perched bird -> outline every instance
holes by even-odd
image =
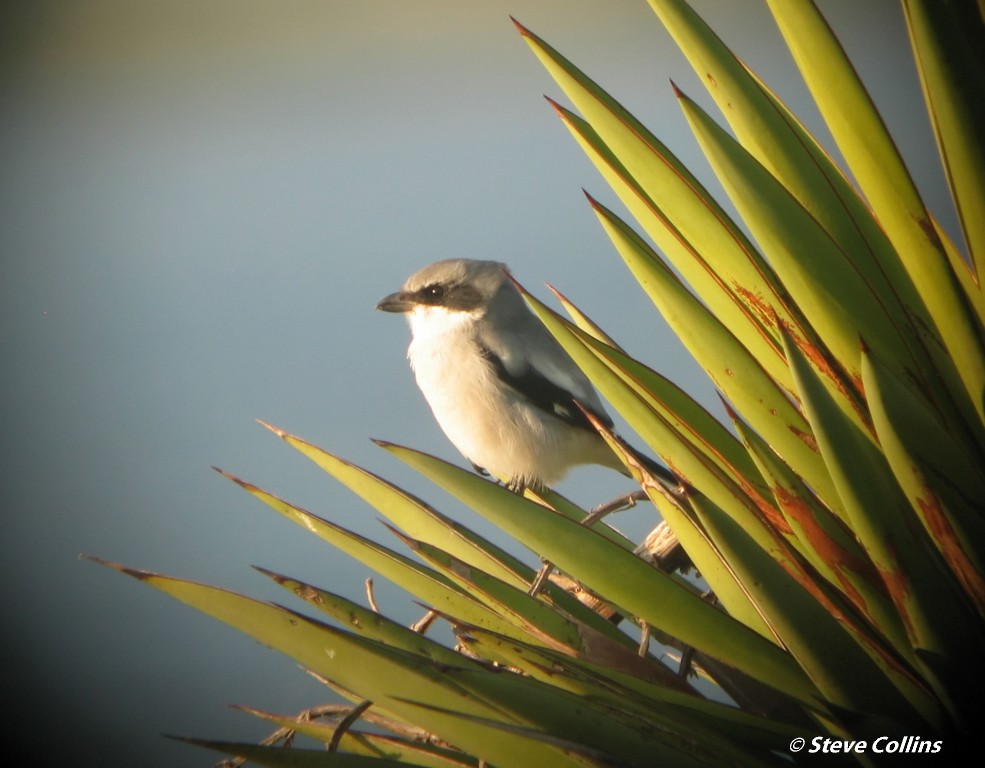
[[[457,259],[435,262],[412,275],[400,290],[380,300],[376,309],[407,315],[413,336],[407,354],[418,385],[443,432],[476,469],[504,479],[512,489],[552,487],[574,465],[600,464],[628,474],[616,455],[580,409],[584,408],[608,428],[613,425],[591,383],[531,311],[510,279],[506,265],[492,261]],[[672,489],[679,488],[679,481],[665,468],[631,449],[635,456]]]

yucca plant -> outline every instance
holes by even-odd
[[[407,447],[381,445],[538,554],[562,575],[532,589],[537,573],[521,560],[385,480],[271,426],[276,433],[392,521],[400,554],[232,477],[255,497],[407,590],[430,610],[412,629],[339,595],[276,573],[264,573],[306,601],[316,617],[204,585],[115,566],[297,659],[353,705],[328,707],[295,718],[256,713],[281,727],[272,742],[297,732],[329,745],[326,751],[204,741],[199,743],[267,766],[405,764],[424,766],[782,765],[852,746],[846,760],[878,765],[907,753],[955,751],[976,710],[985,646],[985,308],[976,265],[985,253],[985,90],[983,20],[977,3],[904,0],[903,5],[927,102],[967,248],[959,251],[925,207],[885,127],[838,42],[810,0],[767,1],[848,167],[842,171],[799,121],[682,0],[649,2],[699,74],[733,130],[729,134],[684,93],[675,93],[698,142],[747,228],[743,230],[659,140],[568,60],[519,23],[519,31],[578,112],[551,104],[635,220],[639,231],[595,199],[589,202],[622,259],[719,389],[732,424],[723,424],[662,375],[630,357],[563,296],[568,321],[527,294],[530,306],[628,423],[681,479],[683,492],[671,494],[626,455],[626,461],[703,581],[666,571],[641,557],[636,544],[554,492],[527,490],[522,497],[485,478]],[[424,635],[434,619],[454,628],[454,649]],[[666,645],[661,659],[649,652],[649,630]],[[643,643],[622,627],[645,626]]]

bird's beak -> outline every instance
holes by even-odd
[[[406,293],[401,291],[389,295],[380,300],[376,307],[379,310],[394,313],[404,313],[412,311],[416,304]]]

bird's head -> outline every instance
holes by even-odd
[[[378,302],[377,309],[388,312],[404,313],[408,316],[415,338],[423,334],[439,334],[472,322],[484,316],[494,298],[503,290],[516,291],[507,278],[507,266],[499,262],[462,259],[450,259],[436,262],[411,275],[400,290],[385,297]]]

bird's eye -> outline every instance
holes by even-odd
[[[444,285],[438,283],[434,283],[425,287],[422,292],[427,299],[434,301],[442,298],[445,294],[446,290]]]

